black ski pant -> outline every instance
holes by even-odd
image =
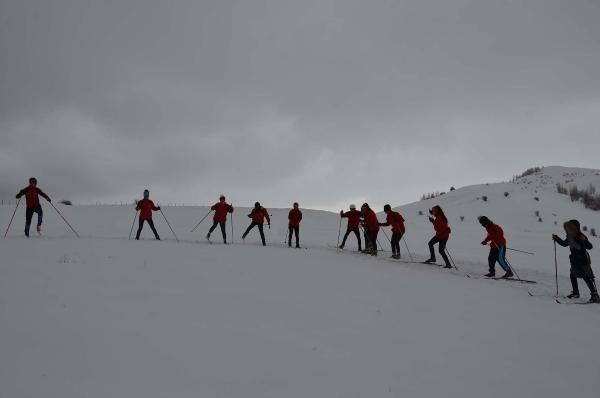
[[[393,232],[391,238],[391,242],[390,240],[393,255],[400,255],[400,241],[402,238],[403,234],[400,232]]]
[[[226,230],[226,224],[223,222],[213,221],[213,224],[209,230],[209,235],[216,229],[217,225],[219,225],[222,233],[223,241],[225,242],[227,241]]]
[[[595,277],[590,265],[589,259],[585,254],[584,256],[571,254],[569,258],[571,263],[570,278],[573,292],[579,294],[578,281],[577,279],[579,278],[583,279],[592,294],[598,294],[595,282]]]
[[[257,224],[253,222],[248,226],[241,239],[245,239],[248,234],[255,226],[258,227],[260,234],[263,246],[266,246],[266,244],[264,232],[264,225],[262,224]]]
[[[157,240],[161,240],[157,232],[152,219],[141,219],[140,217],[139,221],[139,225],[136,236],[136,240],[139,240],[141,232],[142,231],[144,222],[148,223]]]
[[[377,239],[379,230],[369,230],[365,229],[367,241],[367,243],[370,248],[370,252],[375,255],[376,255],[378,250]]]
[[[582,278],[588,287],[591,293],[592,294],[596,293],[597,295],[597,290],[596,288],[594,279],[588,276],[586,276]],[[579,294],[579,292],[578,281],[576,276],[571,274],[570,277],[573,293]]]
[[[493,247],[490,250],[488,258],[489,271],[491,274],[495,274],[495,265],[497,261],[505,272],[510,272],[510,267],[506,259],[506,246],[502,246],[497,248]]]
[[[299,247],[299,226],[288,226],[288,246],[290,246],[291,248],[292,242],[292,234],[295,233],[296,243],[296,247]]]
[[[438,237],[434,236],[429,242],[428,244],[430,252],[430,259],[434,261],[435,263],[436,257],[434,247],[435,244],[439,243],[439,250],[438,250],[444,261],[446,265],[446,266],[450,266],[450,262],[447,256],[446,251],[446,247],[448,239],[439,239]]]
[[[26,219],[25,232],[28,236],[31,223],[33,216],[34,213],[37,213],[37,225],[40,226],[42,225],[43,217],[43,211],[40,205],[36,207],[28,208],[26,210]]]
[[[341,246],[344,247],[346,243],[346,241],[349,235],[353,232],[355,235],[357,239],[358,243],[358,250],[361,251],[362,249],[361,243],[361,239],[360,234],[358,229],[347,229],[347,230],[342,241]]]

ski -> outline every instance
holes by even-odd
[[[513,278],[491,277],[488,277],[490,278],[485,278],[487,279],[501,281],[509,281],[525,283],[532,284],[537,284],[537,282],[532,280],[521,279]]]
[[[570,302],[560,301],[559,299],[555,299],[556,303],[560,304],[569,305],[581,305],[596,304],[600,304],[599,302],[592,302],[588,301],[584,302]]]

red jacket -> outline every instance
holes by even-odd
[[[484,242],[491,242],[491,247],[498,248],[502,246],[506,246],[507,242],[504,236],[504,233],[501,227],[493,223],[486,228],[488,234]]]
[[[211,210],[215,211],[213,218],[214,222],[225,223],[227,220],[227,214],[229,213],[233,213],[234,209],[233,207],[225,202],[219,202],[217,203],[211,207]]]
[[[152,219],[152,211],[156,211],[160,209],[159,208],[155,206],[155,205],[152,200],[148,199],[143,199],[137,202],[136,210],[140,210],[139,218],[142,220]]]
[[[39,195],[40,195],[50,202],[50,198],[40,189],[35,186],[28,186],[20,191],[16,196],[16,198],[20,198],[25,195],[26,201],[26,208],[36,208],[40,206]]]
[[[343,218],[348,218],[347,229],[352,231],[360,229],[359,228],[361,214],[359,211],[355,210],[351,210],[349,211],[341,214],[342,219]]]
[[[264,224],[264,222],[265,218],[270,225],[270,218],[268,213],[266,209],[262,207],[259,210],[255,209],[251,210],[253,211],[247,217],[251,218],[253,223],[258,224]]]
[[[393,211],[387,212],[386,223],[379,223],[380,226],[392,226],[392,232],[396,233],[398,232],[404,235],[405,231],[404,219],[400,213]]]
[[[289,225],[291,227],[297,227],[299,226],[302,219],[302,212],[298,209],[291,209],[288,215]]]
[[[451,232],[451,228],[449,227],[447,219],[444,217],[440,216],[435,218],[432,222],[436,233],[436,237],[439,239],[449,239],[450,234]]]
[[[370,208],[366,208],[363,212],[365,222],[365,226],[368,231],[373,231],[371,232],[379,231],[379,221],[378,221],[376,213],[371,209]]]

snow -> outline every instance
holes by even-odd
[[[78,228],[82,238],[76,240],[50,207],[45,206],[45,238],[20,238],[24,209],[19,210],[8,238],[0,242],[0,397],[370,397],[544,397],[597,396],[600,388],[597,333],[600,326],[600,306],[557,305],[554,301],[553,250],[548,234],[559,231],[563,219],[576,217],[600,227],[598,216],[565,197],[533,184],[494,184],[459,189],[436,200],[416,203],[400,208],[408,222],[407,240],[415,256],[423,259],[432,230],[426,218],[416,214],[436,202],[446,209],[454,231],[450,247],[461,271],[448,271],[420,264],[401,263],[328,248],[337,241],[339,215],[305,209],[301,237],[305,249],[290,249],[282,245],[287,210],[272,209],[273,227],[266,231],[269,247],[260,246],[257,230],[252,232],[244,245],[238,239],[247,224],[246,209],[237,209],[234,220],[236,245],[221,245],[217,229],[211,246],[202,239],[209,226],[208,220],[194,233],[188,232],[208,209],[184,207],[163,208],[182,242],[175,243],[159,212],[154,218],[163,241],[155,243],[146,229],[141,242],[127,240],[134,212],[127,206],[59,206],[60,211]],[[474,218],[487,213],[506,229],[510,246],[536,251],[536,256],[510,254],[522,276],[539,280],[537,286],[478,279],[486,269],[487,249],[478,244],[485,234]],[[566,249],[560,250],[561,294],[568,293]],[[529,215],[537,208],[544,214],[556,213],[557,227],[548,215],[542,224]],[[0,207],[0,225],[6,225],[13,208]],[[563,169],[544,169],[543,175],[562,176]],[[482,195],[490,197],[487,203],[475,200]],[[531,199],[537,188],[540,203]],[[534,182],[548,177],[529,176]],[[600,258],[595,247],[591,259]],[[355,245],[351,235],[348,247]]]

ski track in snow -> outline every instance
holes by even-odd
[[[234,215],[236,243],[224,246],[216,230],[211,245],[204,238],[210,222],[205,222],[194,234],[188,231],[207,210],[203,208],[163,208],[181,241],[177,244],[160,215],[154,218],[163,241],[155,242],[146,228],[141,242],[127,239],[134,213],[129,206],[64,207],[64,215],[79,229],[82,239],[74,238],[50,208],[45,208],[44,236],[27,240],[19,236],[24,212],[20,208],[8,238],[0,242],[0,397],[313,397],[534,397],[597,396],[600,389],[597,333],[600,328],[600,305],[556,305],[553,246],[546,241],[550,233],[561,231],[551,223],[531,223],[528,206],[498,205],[490,216],[504,227],[511,245],[536,251],[536,256],[508,253],[522,278],[537,280],[536,285],[482,279],[487,269],[487,249],[477,244],[486,233],[472,220],[489,206],[475,201],[466,211],[472,188],[466,187],[437,200],[406,205],[400,209],[408,221],[406,238],[416,262],[411,263],[403,245],[403,261],[393,261],[385,251],[378,258],[349,252],[356,249],[354,237],[350,235],[346,251],[336,253],[338,216],[329,212],[305,211],[300,235],[304,251],[284,246],[287,210],[272,209],[273,227],[265,230],[269,246],[263,249],[256,230],[241,244],[239,234],[246,226],[246,209],[237,209]],[[415,263],[428,258],[426,243],[433,230],[416,212],[434,203],[443,203],[455,233],[448,244],[460,271]],[[593,227],[599,216],[540,188],[537,194],[558,220],[584,217]],[[501,193],[514,185],[514,196],[532,194],[518,183],[483,186],[491,200],[508,201]],[[566,249],[559,251],[561,297],[570,292]],[[13,210],[6,206],[0,209],[0,225],[5,225]],[[581,283],[582,300],[588,297],[587,288]],[[600,257],[597,247],[591,252],[593,261]],[[461,224],[460,214],[472,219]]]

